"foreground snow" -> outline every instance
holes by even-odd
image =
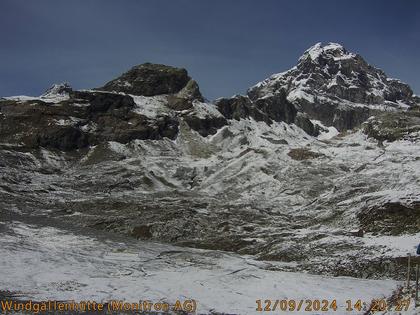
[[[334,278],[297,273],[270,271],[277,268],[273,263],[256,261],[247,256],[241,256],[215,251],[194,250],[166,245],[122,239],[111,239],[106,235],[95,237],[80,231],[76,234],[57,227],[43,227],[15,221],[0,225],[0,231],[6,231],[0,238],[0,246],[2,250],[0,257],[0,268],[2,275],[0,282],[0,290],[11,290],[22,293],[24,298],[32,298],[37,300],[54,299],[79,301],[84,300],[108,301],[118,299],[134,302],[145,299],[172,302],[178,299],[194,298],[198,304],[198,313],[217,311],[238,314],[256,314],[256,299],[320,299],[337,300],[338,310],[330,314],[345,314],[345,301],[349,299],[369,301],[374,298],[389,297],[399,283],[391,280],[376,281],[340,277]]]

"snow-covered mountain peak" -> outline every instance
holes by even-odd
[[[297,109],[306,112],[312,117],[322,121],[327,125],[333,125],[343,129],[352,128],[367,118],[370,110],[385,110],[406,109],[415,107],[417,102],[410,87],[406,84],[398,80],[388,78],[383,71],[369,64],[358,54],[349,51],[341,45],[336,43],[321,44],[317,43],[311,47],[300,57],[296,66],[287,71],[273,75],[252,87],[248,91],[249,98],[254,101],[280,94],[286,93],[288,101],[292,102]],[[334,121],[337,111],[345,109],[354,108],[363,113],[358,119],[346,119],[349,123],[344,124]],[[350,123],[350,120],[359,121]],[[346,118],[349,114],[343,114]]]
[[[38,100],[47,103],[58,103],[62,101],[68,100],[70,97],[70,93],[73,91],[71,87],[68,83],[62,83],[58,84],[54,84],[49,88],[45,92],[39,96],[30,96],[22,95],[6,97],[3,97],[3,99],[12,100],[22,102]]]
[[[320,56],[327,58],[332,58],[336,60],[341,59],[345,59],[352,58],[356,57],[356,54],[347,51],[341,44],[335,43],[329,43],[324,45],[320,42],[314,45],[305,51],[303,55],[298,60],[301,61],[309,59],[316,62]]]
[[[64,82],[65,83],[54,84],[48,89],[39,97],[43,98],[47,98],[52,97],[59,95],[67,95],[70,91],[71,93],[72,89],[70,85],[68,83]]]
[[[68,83],[65,82],[57,84],[54,84],[41,95],[40,95],[39,99],[45,102],[52,103],[57,102],[64,101],[69,99],[69,95],[72,91],[72,88]]]

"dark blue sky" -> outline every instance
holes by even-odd
[[[383,69],[389,76],[398,78],[410,84],[416,93],[420,95],[420,1],[354,0],[345,1],[333,0],[257,0],[251,1],[241,0],[148,0],[75,0],[69,1],[47,0],[0,0],[0,96],[23,94],[30,95],[39,95],[53,83],[67,81],[75,88],[89,88],[99,86],[135,65],[145,62],[153,62],[185,67],[198,82],[204,95],[210,99],[244,92],[247,88],[271,74],[284,71],[295,65],[299,56],[310,46],[317,42],[340,42],[349,50],[359,53],[370,63]]]

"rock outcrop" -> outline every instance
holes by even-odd
[[[177,122],[179,117],[183,117],[190,128],[196,131],[203,136],[207,136],[216,133],[218,129],[227,124],[227,121],[219,114],[214,115],[198,113],[195,109],[201,105],[194,106],[194,103],[201,103],[206,104],[198,86],[197,82],[190,77],[185,69],[177,68],[164,65],[146,63],[134,67],[130,70],[119,77],[107,83],[97,90],[123,93],[140,96],[148,96],[167,95],[166,106],[173,111]],[[174,136],[169,132],[170,137]],[[172,129],[174,125],[170,123]]]
[[[132,98],[128,95],[91,91],[69,91],[68,98],[53,105],[40,99],[19,101],[20,100],[6,100],[0,101],[0,138],[3,143],[19,145],[23,144],[29,148],[46,147],[66,151],[79,149],[106,141],[117,141],[123,143],[136,139],[161,139],[165,136],[174,140],[178,131],[178,121],[166,115],[158,116],[152,119],[133,111],[135,104]]]
[[[0,100],[0,142],[18,145],[23,145],[30,149],[41,147],[70,151],[110,141],[125,143],[138,139],[160,140],[164,138],[175,139],[178,133],[178,127],[182,118],[194,130],[204,136],[216,133],[218,129],[227,124],[226,119],[215,109],[214,105],[205,103],[197,83],[189,77],[186,70],[162,65],[144,64],[133,68],[118,78],[107,83],[104,87],[94,90],[73,90],[67,83],[54,85],[39,97],[12,97]],[[154,107],[153,111],[144,105]],[[160,97],[159,101],[153,97]]]
[[[277,95],[275,95],[257,99],[254,101],[247,96],[237,95],[232,98],[222,98],[215,101],[216,106],[226,119],[233,119],[238,120],[248,118],[252,118],[257,121],[263,121],[270,125],[273,121],[278,122],[295,123],[297,116],[297,111],[294,105],[287,100],[285,91],[281,90]],[[310,124],[314,128],[311,122],[308,120],[307,124]]]
[[[401,112],[399,111],[394,111],[392,112],[387,112],[379,113],[375,116],[370,117],[363,125],[363,131],[369,136],[381,142],[386,141],[390,142],[402,139],[411,139],[415,137],[420,138],[420,112],[416,111]]]
[[[102,87],[99,90],[145,96],[152,96],[166,94],[175,94],[181,91],[182,89],[187,88],[195,98],[202,98],[201,94],[195,81],[191,82],[191,80],[186,69],[157,64],[146,63],[134,67],[119,77],[107,83]]]
[[[358,218],[364,230],[368,232],[378,233],[388,235],[400,235],[410,233],[416,233],[419,231],[420,223],[420,202],[403,203],[402,201],[394,202],[389,201],[379,205],[373,205],[362,209],[358,214]]]

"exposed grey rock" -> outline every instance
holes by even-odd
[[[229,99],[224,98],[216,100],[216,105],[221,113],[228,119],[233,119],[237,120],[251,117],[258,121],[264,121],[269,124],[270,124],[274,121],[278,122],[283,121],[287,123],[293,123],[296,117],[297,112],[295,107],[286,99],[286,95],[284,92],[276,95],[259,99],[252,101],[249,97],[243,96],[234,96],[233,98]]]
[[[293,123],[296,117],[297,111],[294,105],[287,100],[285,91],[281,90],[277,95],[271,96],[258,99],[254,102],[256,108],[265,116],[263,120],[269,123],[272,121],[280,122]]]
[[[89,145],[95,145],[105,141],[117,141],[123,143],[136,139],[161,139],[165,136],[174,140],[178,131],[178,122],[175,118],[167,116],[158,116],[154,120],[132,111],[135,105],[131,96],[110,93],[82,91],[69,91],[70,99],[60,102],[58,106],[52,106],[40,100],[32,101],[22,101],[6,100],[0,101],[0,112],[2,112],[0,128],[0,141],[6,143],[24,144],[29,148],[45,147],[68,151],[83,148]]]
[[[182,90],[178,92],[176,96],[180,98],[186,99],[191,101],[196,100],[200,101],[204,101],[204,99],[202,95],[201,94],[198,83],[195,80],[191,79],[185,86]]]
[[[318,128],[315,126],[314,125],[307,116],[307,115],[300,112],[298,112],[297,116],[296,114],[295,124],[303,130],[309,135],[314,136],[318,136],[319,134],[319,128]]]
[[[419,110],[420,108],[420,96],[416,95],[415,96],[414,94],[413,99],[416,103],[417,110]]]
[[[339,105],[327,102],[310,102],[304,99],[295,100],[300,111],[306,114],[310,118],[321,121],[325,126],[332,126],[341,131],[352,129],[359,126],[364,122],[375,112],[366,107],[353,107],[345,105]]]
[[[80,100],[89,104],[87,108],[89,113],[93,115],[99,113],[113,110],[123,108],[129,109],[134,107],[134,102],[132,98],[127,95],[108,93],[101,92],[81,91],[72,91],[70,95],[71,95],[72,99],[67,103],[70,104],[78,100]]]
[[[208,116],[203,118],[193,114],[190,114],[183,117],[190,128],[198,132],[201,136],[206,137],[209,135],[216,134],[217,130],[226,125],[227,123],[226,119],[222,116],[218,116],[216,117],[212,116]]]
[[[166,105],[171,109],[175,111],[183,111],[185,110],[192,109],[193,105],[191,100],[187,98],[183,98],[178,96],[173,95],[169,95],[167,99],[167,103]]]
[[[231,98],[222,98],[215,101],[215,103],[218,109],[223,115],[227,119],[232,119],[239,120],[242,118],[253,117],[261,117],[262,114],[260,112],[260,116],[257,115],[255,107],[249,98],[241,95],[238,95]]]
[[[56,127],[41,129],[38,134],[33,136],[34,137],[29,136],[26,140],[30,147],[36,147],[38,146],[43,147],[55,148],[64,151],[66,151],[83,148],[83,147],[87,146],[88,142],[87,135],[80,130],[74,127],[70,126],[65,126],[63,127]]]

